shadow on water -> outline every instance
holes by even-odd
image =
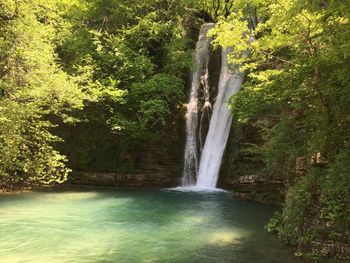
[[[278,262],[293,263],[298,262],[289,249],[280,244],[275,236],[268,233],[263,228],[269,218],[275,210],[274,207],[236,200],[228,193],[202,193],[148,190],[116,189],[108,189],[37,192],[0,196],[0,233],[2,237],[0,244],[0,262],[187,262],[227,262],[262,263]]]

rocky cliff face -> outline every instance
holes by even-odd
[[[154,150],[154,154],[145,151],[137,164],[132,164],[132,169],[116,169],[116,172],[110,171],[103,172],[95,171],[80,171],[82,172],[74,171],[68,178],[68,184],[116,187],[155,187],[157,188],[178,186],[180,184],[181,176],[182,161],[178,155],[178,159],[165,154],[161,157],[159,151]]]
[[[234,196],[240,199],[256,201],[262,203],[277,204],[279,205],[283,203],[284,197],[283,192],[284,188],[284,184],[279,181],[269,181],[265,180],[262,176],[256,175],[247,175],[243,176],[236,176],[236,179],[224,179],[219,182],[219,187],[228,190],[232,191]]]
[[[234,196],[238,198],[256,201],[265,203],[280,204],[284,202],[284,191],[285,189],[284,182],[273,179],[266,174],[264,174],[264,163],[259,152],[256,151],[255,145],[260,145],[262,142],[258,128],[251,125],[240,126],[234,122],[221,170],[221,174],[218,183],[218,187],[232,191]]]
[[[181,179],[176,175],[172,174],[167,171],[164,171],[164,167],[160,167],[155,170],[147,170],[142,172],[138,172],[134,174],[120,173],[110,173],[88,172],[74,172],[68,181],[69,184],[86,185],[112,187],[147,187],[156,188],[173,187],[179,185]]]

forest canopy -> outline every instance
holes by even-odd
[[[144,140],[157,140],[172,120],[174,112],[182,111],[180,106],[184,97],[184,82],[192,64],[192,42],[187,36],[185,25],[188,21],[190,14],[185,15],[185,4],[177,1],[65,1],[15,0],[11,1],[0,1],[0,78],[0,145],[0,179],[2,185],[37,184],[64,181],[69,170],[66,166],[66,157],[62,154],[60,141],[66,136],[72,137],[69,132],[83,130],[81,134],[63,147],[63,152],[76,151],[74,155],[79,155],[78,161],[72,163],[74,168],[85,167],[91,156],[86,159],[79,152],[94,152],[93,144],[86,144],[85,139],[99,137],[107,148],[108,141],[113,137],[121,151],[128,152],[130,148],[142,145]],[[97,130],[101,131],[96,134],[87,134]]]

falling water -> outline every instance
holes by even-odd
[[[210,102],[210,95],[209,78],[209,74],[204,74],[206,75],[202,76],[201,83],[203,88],[204,98],[204,104],[202,108],[201,109],[201,115],[199,125],[199,135],[200,151],[202,151],[204,145],[203,144],[203,128],[205,121],[206,120],[210,120],[211,116],[212,106]]]
[[[230,52],[230,50],[222,50],[222,61],[220,77],[218,88],[218,94],[213,109],[213,113],[210,122],[209,129],[201,156],[196,187],[203,188],[215,188],[217,183],[219,173],[222,159],[228,138],[232,121],[232,114],[227,103],[230,97],[235,94],[239,90],[243,80],[242,74],[240,74],[238,66],[230,64],[228,64],[227,56]]]
[[[208,76],[208,66],[210,55],[210,39],[207,35],[208,30],[212,28],[215,24],[209,23],[203,25],[200,31],[199,37],[198,41],[196,45],[195,56],[196,69],[194,71],[192,75],[192,81],[189,101],[187,105],[186,122],[186,134],[185,159],[182,183],[183,186],[189,186],[194,184],[197,176],[198,166],[198,158],[197,137],[198,115],[198,92],[201,84]]]

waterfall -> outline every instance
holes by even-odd
[[[189,101],[187,105],[186,122],[186,141],[184,158],[185,160],[182,181],[182,186],[189,186],[194,184],[197,177],[198,167],[198,156],[197,137],[198,115],[198,92],[201,85],[201,82],[206,84],[209,72],[208,71],[208,66],[210,55],[210,42],[211,40],[207,35],[208,30],[215,26],[213,23],[207,23],[202,26],[196,46],[195,53],[195,60],[196,68],[192,74],[192,80]]]
[[[228,138],[232,121],[232,114],[227,103],[230,97],[236,93],[240,88],[243,81],[243,76],[239,71],[239,67],[235,65],[229,65],[228,62],[227,55],[231,52],[228,48],[227,50],[222,50],[222,61],[221,70],[218,88],[218,94],[213,109],[213,111],[209,126],[209,129],[201,156],[200,161],[198,176],[196,187],[203,188],[215,188],[217,183],[219,173],[222,159]]]
[[[210,99],[210,93],[209,80],[209,76],[207,73],[206,75],[202,77],[201,82],[203,88],[204,98],[204,104],[201,110],[201,116],[199,124],[199,135],[200,151],[202,151],[203,147],[203,137],[202,139],[204,122],[206,119],[210,120],[211,116],[212,104],[211,106]]]
[[[244,78],[240,71],[238,65],[228,63],[228,56],[233,49],[222,49],[221,54],[221,69],[218,87],[218,93],[213,108],[210,103],[209,74],[208,66],[210,58],[210,39],[207,35],[208,30],[214,27],[214,23],[207,23],[202,26],[196,46],[195,53],[195,62],[197,67],[192,74],[192,81],[189,101],[187,105],[186,122],[186,142],[184,158],[185,158],[182,182],[182,186],[194,186],[199,189],[204,188],[215,188],[217,183],[223,156],[229,135],[232,122],[232,114],[228,104],[230,97],[239,91]],[[206,136],[204,146],[202,140],[204,118],[210,119],[209,125],[209,129]],[[199,90],[203,96],[199,104]],[[198,148],[198,141],[200,145],[200,152]],[[199,109],[199,105],[204,105]],[[198,132],[198,124],[200,125]],[[199,153],[201,154],[199,159]]]

